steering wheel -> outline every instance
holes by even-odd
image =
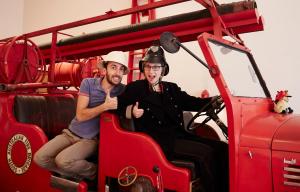
[[[219,126],[223,133],[226,139],[228,138],[228,128],[220,119],[217,114],[221,112],[225,107],[224,101],[222,100],[220,96],[216,96],[208,103],[199,110],[188,123],[187,126],[187,130],[190,131],[194,131],[195,127],[191,127],[191,126],[195,119],[199,117],[200,116],[207,116],[200,124],[200,126],[204,124],[205,124],[212,119],[213,119],[218,126]],[[211,107],[208,109],[206,108]]]
[[[118,181],[119,185],[124,186],[128,186],[134,183],[137,178],[137,171],[135,167],[131,166],[126,166],[128,167],[123,168],[120,172],[118,176]]]

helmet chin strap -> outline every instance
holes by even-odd
[[[160,90],[157,90],[155,87],[155,86],[160,84],[162,80],[163,76],[164,72],[165,74],[165,70],[164,66],[161,74],[161,75],[157,81],[155,83],[151,84],[149,82],[149,86],[151,86],[152,90],[156,92],[159,91],[163,91],[161,85],[160,88],[159,86]]]
[[[153,91],[157,92],[161,92],[162,90],[161,86],[160,85],[162,79],[162,75],[154,84],[150,84],[151,87]],[[158,84],[159,85],[159,89],[155,88]]]
[[[153,84],[150,85],[153,87],[159,84],[161,80],[161,78],[160,78]]]

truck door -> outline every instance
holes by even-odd
[[[271,126],[273,119],[268,117],[273,114],[272,110],[273,104],[270,94],[259,70],[249,49],[240,44],[217,37],[207,33],[204,33],[198,37],[198,41],[208,65],[210,73],[215,82],[224,101],[226,106],[228,129],[230,180],[230,191],[241,191],[245,192],[250,191],[272,191],[271,151],[272,138],[277,126]],[[269,122],[262,127],[262,122]],[[260,123],[252,123],[257,121],[260,120]]]

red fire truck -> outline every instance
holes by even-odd
[[[156,191],[174,191],[183,192],[196,191],[199,179],[193,176],[193,162],[171,162],[167,160],[159,145],[148,135],[128,130],[126,124],[115,114],[108,112],[101,114],[98,163],[98,183],[76,182],[56,176],[52,173],[39,167],[33,162],[32,157],[40,147],[67,127],[71,120],[75,115],[77,91],[82,79],[93,76],[99,57],[113,50],[133,51],[148,47],[155,41],[160,39],[165,49],[178,50],[181,46],[204,65],[203,70],[208,70],[224,102],[224,107],[211,110],[211,114],[200,111],[195,115],[208,115],[207,119],[193,128],[198,129],[210,119],[215,120],[227,138],[229,153],[229,176],[223,179],[229,184],[229,189],[223,190],[233,192],[295,192],[300,190],[300,116],[292,114],[281,114],[273,112],[273,101],[253,56],[238,34],[263,30],[262,18],[258,15],[255,1],[244,1],[220,5],[212,0],[197,0],[205,9],[150,21],[60,40],[56,37],[64,30],[131,14],[146,13],[156,8],[181,3],[188,0],[163,0],[115,12],[111,11],[103,15],[25,34],[20,36],[0,40],[0,171],[1,191],[9,192],[50,191],[88,191],[92,184],[96,186],[95,191],[133,191],[132,186],[142,179],[140,191],[146,191],[148,185]],[[180,42],[197,41],[205,58],[206,63],[187,49]],[[48,44],[38,45],[31,38],[51,33],[51,39]],[[138,78],[138,67],[129,62],[130,72],[128,76],[130,80]],[[217,115],[225,106],[227,125],[221,123]],[[165,32],[171,32],[177,36]]]

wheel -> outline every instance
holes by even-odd
[[[130,192],[154,192],[156,191],[153,185],[152,186],[152,182],[148,178],[143,176],[139,176],[136,180],[132,186],[130,190]]]

